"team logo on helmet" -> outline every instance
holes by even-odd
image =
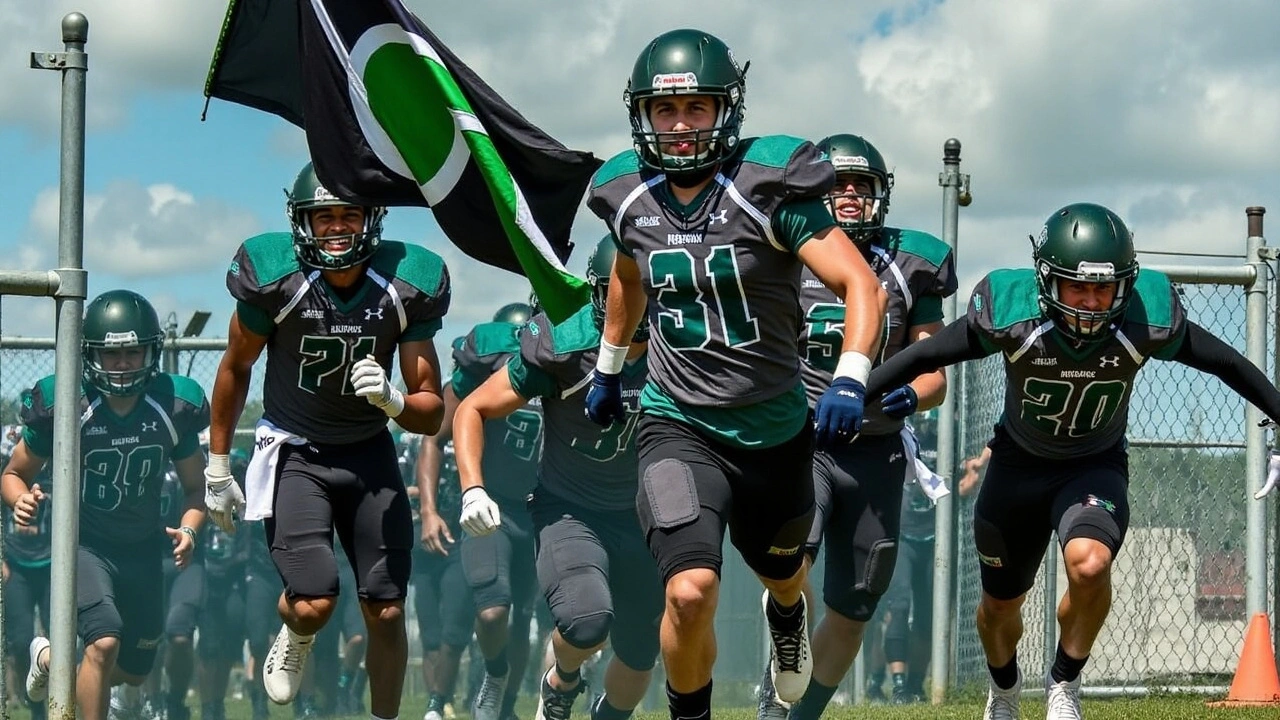
[[[658,74],[653,77],[652,84],[656,90],[664,90],[695,89],[699,84],[696,73],[691,72],[673,73]]]
[[[865,156],[842,156],[831,157],[830,161],[837,171],[869,168],[870,164],[868,160]]]
[[[104,334],[103,343],[108,346],[115,345],[133,345],[139,342],[137,333],[132,330],[125,332],[108,332]]]

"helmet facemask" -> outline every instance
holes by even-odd
[[[878,238],[884,227],[893,181],[892,172],[885,176],[864,170],[840,170],[837,165],[837,180],[835,188],[827,195],[826,202],[828,209],[838,225],[848,238],[860,245],[870,242]],[[841,199],[852,201],[864,209],[857,218],[846,218],[839,215],[837,211]],[[872,189],[869,194],[856,191],[845,192],[844,188],[850,184],[850,176],[868,181]],[[840,158],[832,158],[833,165]]]
[[[322,237],[317,236],[312,226],[311,212],[322,207],[347,207],[353,204],[339,201],[330,194],[329,199],[296,200],[291,197],[287,204],[296,254],[302,264],[319,270],[340,270],[352,268],[367,260],[373,255],[381,241],[382,224],[387,208],[363,206],[364,216],[362,231],[355,233]],[[323,249],[324,243],[344,239],[348,240],[349,248],[337,255]],[[322,187],[316,194],[321,195]]]
[[[84,379],[104,394],[123,397],[135,395],[143,391],[147,385],[159,372],[161,350],[163,335],[142,339],[133,330],[126,332],[109,332],[100,340],[84,339],[82,346]],[[125,351],[139,347],[143,353],[139,367],[125,369],[114,369],[117,363],[103,357],[104,352]]]
[[[629,90],[625,98],[630,109],[633,143],[642,162],[654,169],[665,173],[674,185],[694,185],[706,179],[718,164],[731,155],[737,147],[744,111],[740,88],[735,86],[725,91],[699,89],[695,84],[697,78],[688,73],[689,90],[679,87],[633,96]],[[654,131],[650,117],[651,102],[665,95],[700,95],[709,97],[716,106],[716,119],[711,128],[663,132]],[[675,141],[692,141],[696,150],[693,155],[675,155],[664,152],[663,146]],[[655,85],[662,85],[660,76],[655,78]]]
[[[1102,338],[1109,334],[1124,315],[1131,298],[1138,271],[1136,263],[1131,267],[1117,270],[1112,263],[1081,262],[1073,269],[1061,266],[1044,259],[1036,258],[1036,275],[1040,293],[1040,303],[1042,311],[1055,322],[1062,332],[1078,342],[1091,342]],[[1074,307],[1061,300],[1060,282],[1115,283],[1116,291],[1109,307],[1092,311]]]

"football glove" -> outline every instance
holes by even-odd
[[[837,445],[851,442],[861,429],[866,390],[864,384],[850,377],[839,376],[835,378],[831,384],[818,400],[815,409],[815,444],[818,449],[828,449]]]
[[[237,519],[242,516],[245,505],[245,498],[243,492],[230,472],[229,456],[224,454],[210,454],[208,464],[204,472],[206,488],[205,493],[205,504],[210,517],[218,527],[228,534],[235,533]]]
[[[886,416],[892,419],[900,419],[905,418],[915,413],[918,406],[918,396],[915,390],[909,385],[904,385],[885,395],[881,401],[882,411]]]
[[[597,424],[607,428],[616,420],[622,420],[625,416],[626,410],[623,402],[620,373],[604,373],[598,370],[593,370],[590,387],[585,401],[585,411],[588,418]]]
[[[1268,474],[1265,482],[1261,489],[1254,494],[1254,500],[1260,500],[1264,498],[1273,491],[1280,480],[1280,454],[1274,450],[1269,453],[1268,468]]]
[[[485,536],[495,531],[500,525],[500,511],[498,505],[492,500],[483,487],[475,486],[465,491],[462,496],[462,503],[460,525],[473,537]]]
[[[405,401],[402,393],[390,383],[382,366],[371,355],[353,364],[350,379],[356,395],[364,398],[371,404],[382,410],[391,418],[397,417],[404,409]]]

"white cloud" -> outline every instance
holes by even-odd
[[[252,213],[211,198],[197,198],[189,192],[167,183],[144,186],[132,180],[115,180],[100,192],[88,194],[85,199],[84,256],[86,269],[126,281],[135,281],[140,278],[180,276],[211,265],[219,267],[229,259],[240,242],[260,231],[259,221]],[[59,201],[57,188],[48,188],[38,194],[30,216],[32,243],[22,247],[25,253],[37,253],[48,262],[56,255]]]

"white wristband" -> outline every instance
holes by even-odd
[[[229,454],[218,454],[210,453],[207,466],[208,474],[214,477],[226,477],[231,475],[229,464]]]
[[[596,368],[600,373],[613,375],[621,372],[625,364],[627,354],[629,350],[629,345],[615,346],[602,339],[600,346]]]
[[[849,351],[841,354],[835,370],[834,376],[851,378],[865,385],[869,376],[872,364],[869,358],[857,351]]]

